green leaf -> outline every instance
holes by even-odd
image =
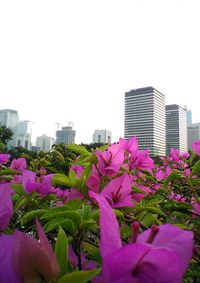
[[[191,176],[196,175],[198,175],[200,172],[200,160],[198,160],[195,164],[192,169]]]
[[[74,234],[75,230],[75,225],[73,221],[69,219],[57,218],[58,219],[53,219],[53,220],[49,222],[44,225],[44,231],[47,233],[55,230],[60,226],[65,230],[71,233],[72,234]]]
[[[12,184],[11,186],[12,190],[13,188],[15,192],[19,195],[24,195],[25,193],[23,186],[19,184]]]
[[[51,209],[53,210],[49,211],[43,215],[42,219],[44,220],[57,219],[55,218],[69,219],[73,221],[77,226],[78,227],[80,226],[81,222],[81,218],[79,214],[77,212],[73,211],[64,211],[54,212],[54,209]]]
[[[95,276],[99,274],[100,273],[100,269],[91,269],[93,270],[81,271],[76,271],[69,274],[63,276],[58,282],[59,283],[86,283],[90,280]]]
[[[68,255],[68,240],[66,235],[64,231],[61,226],[59,226],[59,230],[57,239],[55,247],[55,253],[60,267],[60,271],[59,278],[66,274],[67,267]]]
[[[14,210],[15,211],[21,207],[24,206],[29,202],[30,202],[30,199],[27,197],[25,197],[21,199],[22,198],[20,198],[15,205]]]
[[[91,208],[92,209],[90,205],[84,205],[83,203],[82,207],[83,208],[79,211],[81,216],[81,220],[87,220],[90,216],[91,212]]]
[[[77,182],[75,178],[74,179],[70,179],[66,176],[61,174],[56,174],[56,175],[52,177],[52,184],[54,187],[59,186],[74,187],[76,186],[76,182]]]
[[[2,169],[0,172],[0,176],[7,175],[13,175],[22,174],[20,173],[22,172],[18,171],[12,169],[6,168],[7,169]]]
[[[92,230],[99,228],[98,227],[95,220],[93,219],[89,219],[91,220],[85,220],[82,222],[81,229],[85,231],[86,232]]]
[[[45,209],[37,209],[39,210],[34,210],[26,213],[21,219],[21,225],[23,226],[32,221],[33,219],[34,221],[36,217],[40,217],[41,216],[46,212],[49,210]]]
[[[143,219],[142,222],[142,224],[146,226],[147,228],[151,226],[151,225],[156,223],[157,215],[151,214],[146,214]]]
[[[76,199],[72,200],[67,203],[67,207],[71,210],[76,210],[80,208],[83,203],[83,201],[79,199]]]
[[[173,171],[164,181],[165,188],[168,184],[168,183],[177,179],[181,179],[182,178],[182,174],[181,176],[180,172],[176,171]]]
[[[70,144],[72,145],[67,145],[67,147],[68,149],[73,151],[79,154],[90,155],[91,153],[87,151],[85,147],[83,146],[78,145],[74,144]]]

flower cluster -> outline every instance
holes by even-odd
[[[60,172],[49,163],[49,155],[38,160],[29,165],[24,157],[13,159],[9,153],[0,153],[0,283],[80,282],[107,283],[121,283],[125,282],[136,283],[176,283],[183,282],[185,276],[194,279],[198,271],[196,266],[200,261],[199,223],[200,215],[200,150],[200,140],[193,144],[193,154],[181,153],[176,149],[172,149],[170,155],[166,157],[156,158],[151,157],[149,151],[139,149],[137,139],[134,137],[127,141],[121,137],[118,143],[102,148],[94,149],[91,153],[81,146],[73,145],[68,147],[76,154],[75,160],[71,162],[67,172]],[[70,159],[61,158],[59,152],[58,156],[65,162]],[[191,272],[187,274],[188,266]]]

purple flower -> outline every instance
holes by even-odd
[[[6,154],[0,153],[0,165],[6,164],[9,160],[10,156],[10,154]]]
[[[169,166],[163,167],[163,166],[159,168],[158,169],[158,170],[155,174],[156,179],[159,181],[160,181],[166,178],[170,175],[171,171],[171,168]]]
[[[8,183],[0,185],[0,230],[4,230],[8,225],[13,214],[13,208],[12,199],[11,194],[12,196],[13,191],[10,187]]]
[[[22,171],[21,172],[25,170],[27,166],[26,161],[26,159],[24,158],[20,158],[16,159],[13,159],[11,163],[10,168],[18,171]]]
[[[84,169],[81,165],[71,165],[71,169],[76,173],[78,178],[80,178]]]
[[[151,159],[149,155],[149,151],[147,150],[136,150],[132,153],[130,161],[130,165],[132,170],[147,170],[151,171],[154,167],[154,163],[153,159]]]
[[[170,199],[180,202],[185,202],[186,200],[187,199],[179,194],[172,192],[171,193],[169,197],[169,199]]]
[[[107,150],[102,152],[100,151],[95,151],[95,155],[97,156],[98,160],[97,167],[102,176],[106,176],[112,177],[116,175],[123,164],[124,158],[124,149],[122,145],[118,144],[112,144]]]
[[[137,202],[139,202],[146,196],[151,193],[152,193],[152,191],[149,187],[137,184],[134,185],[137,187],[139,187],[137,188],[143,191],[143,194],[142,192],[140,193],[133,193],[132,195],[132,199],[133,199]]]
[[[195,218],[198,214],[200,217],[200,203],[198,202],[196,202],[198,201],[194,199],[196,198],[192,198],[191,202],[193,207],[193,208],[192,212],[195,213]]]
[[[158,226],[160,227],[155,226],[138,235],[139,226],[138,223],[133,223],[132,228],[133,233],[132,238],[132,243],[124,246],[122,246],[119,229],[119,226],[115,215],[105,198],[90,191],[90,196],[96,200],[100,208],[100,250],[103,261],[101,277],[94,280],[94,282],[109,283],[177,283],[181,283],[185,271],[192,255],[193,237],[193,233],[189,231],[185,231],[175,226],[169,224]]]
[[[40,195],[45,196],[50,193],[52,185],[51,184],[51,179],[54,175],[55,174],[50,174],[46,176],[41,177],[37,177],[34,172],[28,170],[24,170],[22,176],[22,183],[24,188],[28,194],[32,194],[34,192],[38,192]]]
[[[33,282],[35,283],[43,281],[48,282],[56,278],[60,271],[58,263],[55,255],[51,246],[38,221],[37,222],[37,227],[39,239],[39,242],[32,237],[21,232],[16,230],[13,235],[1,235],[0,238],[0,283],[29,283]]]
[[[88,179],[86,183],[88,187],[91,191],[93,191],[97,193],[99,192],[100,179],[99,174],[94,164],[92,164],[92,169],[91,174]]]
[[[193,143],[192,144],[191,146],[193,151],[198,155],[200,156],[200,140],[197,141]]]
[[[136,149],[137,151],[138,147],[138,142],[136,137],[132,137],[130,140],[126,141],[125,139],[121,138],[119,140],[119,144],[121,144],[123,146],[124,150],[128,151],[131,154],[135,152]]]
[[[3,235],[1,235],[0,238],[0,282],[3,283],[23,283],[20,279],[15,270],[13,264],[13,249],[15,244],[13,236]]]
[[[112,208],[128,206],[128,207],[132,207],[133,205],[132,199],[131,196],[131,182],[128,174],[126,173],[123,174],[123,175],[112,180],[108,183],[106,187],[102,190],[100,194],[106,198]]]

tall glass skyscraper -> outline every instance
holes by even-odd
[[[12,130],[14,130],[19,120],[18,112],[15,110],[7,109],[4,109],[0,110],[0,125],[3,125]]]
[[[165,96],[159,91],[152,87],[145,87],[143,88],[134,89],[129,92],[125,92],[125,122],[124,133],[125,139],[129,139],[133,136],[136,136],[138,139],[140,149],[149,149],[152,156],[157,156],[155,155],[165,156],[166,152],[166,141],[165,118]]]
[[[171,104],[173,105],[167,105],[166,108],[166,150],[167,156],[170,152],[171,148],[179,149],[181,153],[186,152],[188,148],[187,147],[187,120],[186,109],[183,108],[176,104]]]

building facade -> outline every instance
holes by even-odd
[[[67,127],[62,127],[62,130],[60,130],[56,131],[56,144],[71,144],[75,143],[75,135],[76,133],[71,126],[65,126]]]
[[[37,137],[36,142],[36,147],[46,152],[50,151],[51,148],[55,141],[55,139],[46,135],[42,134],[44,135]]]
[[[151,155],[155,156],[157,155],[161,156],[165,156],[166,152],[166,141],[165,118],[165,96],[159,91],[152,87],[146,87],[142,88],[134,89],[129,92],[125,93],[125,116],[124,135],[125,139],[129,139],[133,136],[137,137],[140,150],[141,149],[149,149]]]
[[[191,125],[192,123],[192,112],[189,108],[187,111],[187,125]]]
[[[187,134],[188,142],[188,149],[192,150],[190,149],[193,149],[191,147],[192,143],[198,141],[196,140],[200,140],[200,123],[195,123],[188,125],[187,131],[188,130]]]
[[[111,131],[105,130],[95,130],[93,136],[92,142],[95,143],[106,143],[110,144],[111,143],[111,139],[112,135]]]
[[[7,109],[4,109],[0,110],[0,125],[2,125],[7,126],[5,127],[12,129],[10,130],[14,131],[17,124],[19,120],[18,112],[15,110]]]
[[[187,151],[187,113],[186,109],[176,104],[171,104],[173,105],[166,105],[166,150],[167,156],[170,152],[171,148],[173,148],[177,149],[182,153]]]
[[[19,121],[16,126],[15,129],[13,139],[13,143],[15,147],[23,147],[27,149],[31,149],[31,135],[32,134],[28,133],[28,121],[24,120],[26,121]]]

